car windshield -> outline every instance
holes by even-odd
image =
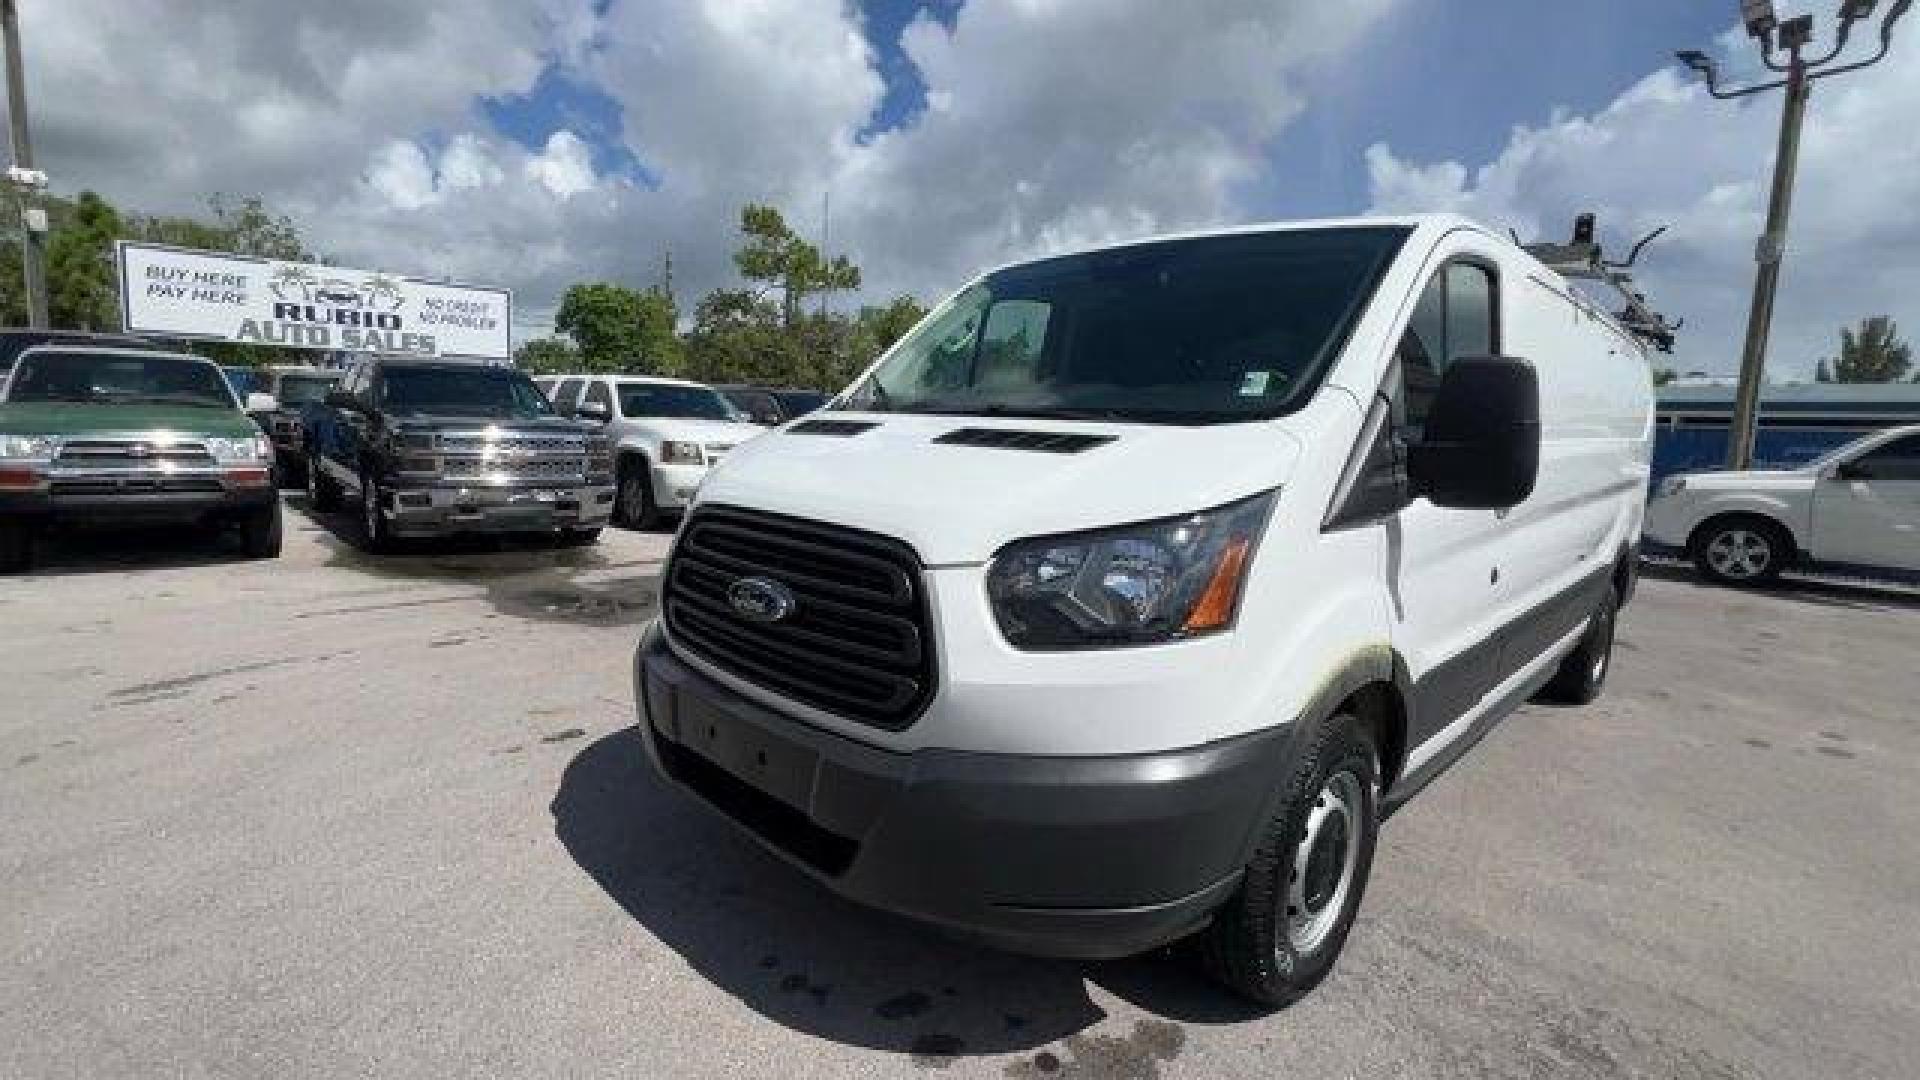
[[[691,418],[729,421],[734,419],[734,412],[720,394],[708,387],[661,383],[623,382],[617,386],[621,413],[624,417],[664,417]]]
[[[1242,421],[1285,414],[1305,404],[1408,232],[1402,228],[1368,227],[1288,231],[1162,241],[1041,261],[998,271],[943,304],[856,386],[840,407],[860,410],[1197,424]]]
[[[208,361],[188,356],[81,351],[31,352],[20,359],[8,390],[8,400],[19,402],[156,403],[227,409],[236,408],[236,399],[218,368]]]
[[[470,369],[393,367],[384,370],[382,407],[398,414],[483,417],[503,419],[527,419],[553,414],[550,404],[525,375],[518,372],[477,367]]]
[[[277,398],[282,406],[299,405],[320,402],[333,385],[338,382],[339,376],[330,374],[326,375],[288,374],[280,377]]]

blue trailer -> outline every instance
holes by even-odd
[[[1763,387],[1754,453],[1755,468],[1795,467],[1862,435],[1886,427],[1920,422],[1920,383],[1816,384]],[[1656,434],[1652,467],[1654,484],[1666,475],[1716,470],[1724,467],[1735,391],[1732,386],[1666,386],[1657,391]]]

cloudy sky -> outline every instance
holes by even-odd
[[[816,235],[830,191],[833,246],[866,267],[868,301],[902,290],[938,295],[986,264],[1091,242],[1197,226],[1383,210],[1454,209],[1525,234],[1561,237],[1576,209],[1598,210],[1606,240],[1622,249],[1632,233],[1670,223],[1643,275],[1657,306],[1688,319],[1677,365],[1722,373],[1736,363],[1780,99],[1716,103],[1669,64],[1673,48],[1710,48],[1736,69],[1752,66],[1752,49],[1732,30],[1733,0],[832,0],[202,0],[22,0],[36,148],[58,191],[95,188],[130,210],[191,211],[212,191],[263,195],[299,220],[316,249],[346,264],[514,287],[526,333],[540,333],[560,290],[576,279],[654,282],[669,248],[682,301],[726,280],[739,205],[771,201]],[[1816,89],[1773,356],[1776,377],[1804,376],[1847,320],[1889,312],[1920,332],[1920,32],[1919,15],[1882,66]]]

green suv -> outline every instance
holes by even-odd
[[[61,345],[32,348],[20,355],[0,390],[0,573],[29,570],[49,524],[81,522],[174,522],[237,528],[247,557],[268,559],[281,553],[282,531],[278,494],[273,482],[273,445],[242,409],[217,366],[193,355],[148,350]]]

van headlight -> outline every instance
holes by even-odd
[[[1111,648],[1206,636],[1232,627],[1246,576],[1276,493],[1271,491],[1214,510],[1146,523],[1018,541],[1001,550],[988,570],[987,587],[998,625],[1009,642],[1019,649],[1045,651]]]
[[[224,464],[270,461],[273,456],[273,447],[269,438],[264,435],[236,438],[212,437],[205,440],[207,449],[217,462]]]

